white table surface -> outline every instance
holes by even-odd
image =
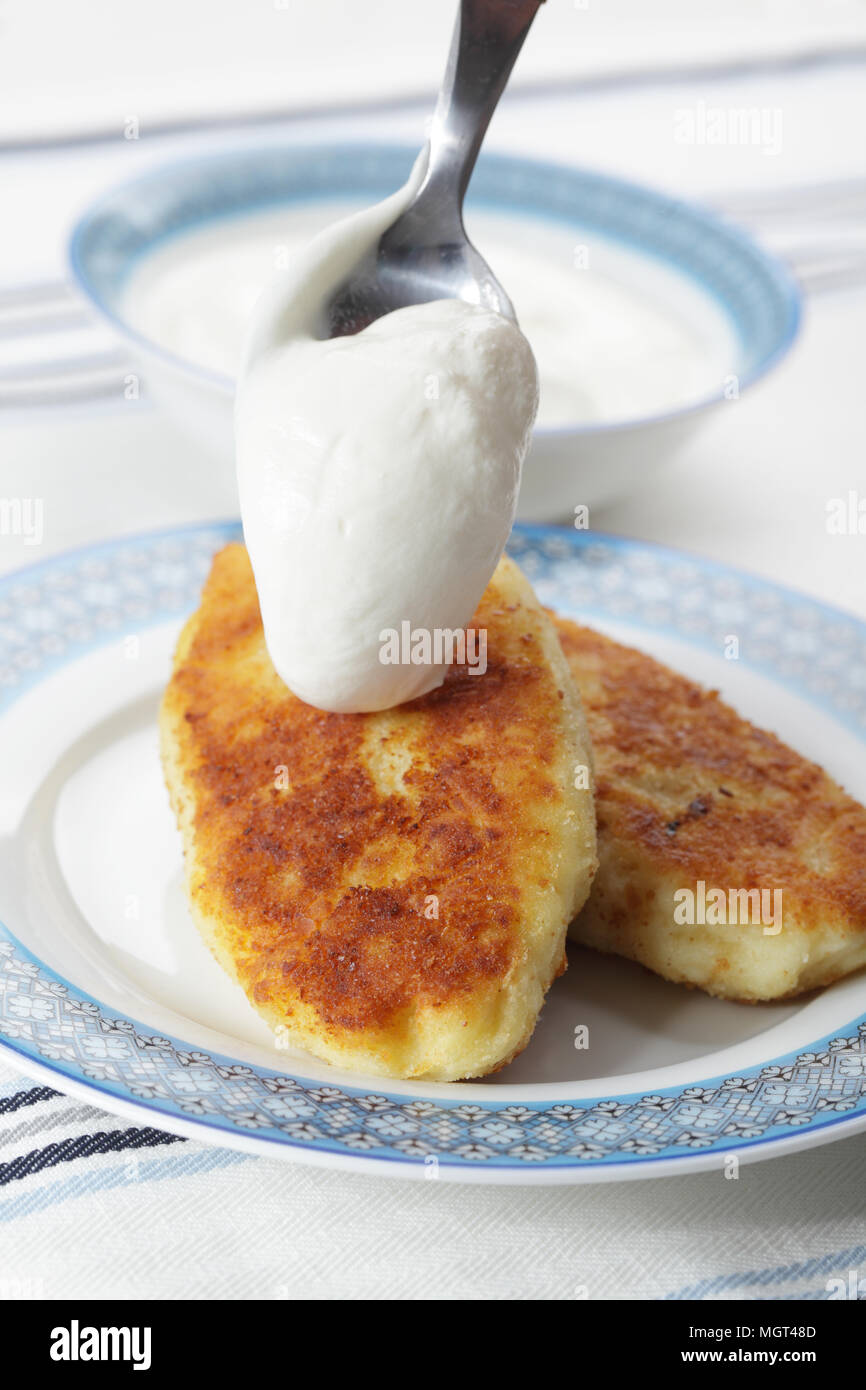
[[[820,1290],[830,1275],[866,1264],[865,1136],[790,1157],[743,1167],[736,1183],[719,1174],[575,1189],[487,1189],[432,1183],[407,1184],[250,1159],[190,1143],[181,1157],[103,1161],[98,1182],[37,1173],[0,1191],[0,1278],[31,1279],[44,1296],[536,1298],[776,1297]],[[599,528],[686,548],[740,565],[866,616],[866,536],[832,536],[826,528],[827,503],[853,490],[866,497],[865,291],[824,294],[809,303],[801,339],[791,357],[765,383],[716,414],[677,465],[592,519]],[[651,88],[638,94],[515,96],[495,119],[491,145],[604,167],[713,199],[727,190],[862,176],[863,74],[845,69],[736,81],[723,99],[733,106],[753,100],[785,110],[785,143],[774,158],[755,148],[697,153],[672,140],[675,109],[714,95],[716,87]],[[168,421],[149,405],[121,403],[7,416],[0,424],[0,496],[40,496],[45,504],[45,537],[38,556],[113,535],[230,514],[231,493]],[[199,135],[0,156],[7,201],[17,212],[3,227],[0,285],[58,274],[69,217],[93,192],[127,172],[207,143]],[[27,1152],[54,1123],[94,1128],[94,1116],[50,1102],[30,1135],[2,1116],[2,1097],[15,1088],[14,1070],[0,1063],[0,1156]],[[424,108],[410,106],[352,123],[351,135],[416,138]],[[326,118],[293,123],[269,135],[294,139],[346,134],[344,122]],[[0,571],[38,558],[18,537],[0,536]],[[105,100],[79,110],[81,127],[105,117]],[[428,81],[423,63],[411,83]]]

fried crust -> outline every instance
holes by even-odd
[[[671,980],[692,984],[716,995],[747,1001],[787,997],[831,982],[866,963],[866,811],[816,765],[738,715],[715,691],[703,688],[642,653],[567,620],[556,619],[560,639],[582,697],[595,755],[599,868],[589,900],[569,933],[575,941],[637,960]],[[674,922],[675,891],[701,882],[724,890],[781,890],[781,931],[765,933],[766,920],[737,925],[687,925]]]
[[[217,555],[199,607],[182,632],[161,713],[161,744],[167,784],[184,839],[188,893],[196,923],[220,963],[241,984],[252,1004],[290,1042],[342,1066],[383,1075],[456,1079],[496,1070],[526,1045],[550,982],[563,965],[566,924],[586,898],[596,861],[592,792],[574,788],[574,765],[591,761],[581,708],[553,628],[516,566],[503,560],[482,600],[472,626],[487,629],[487,673],[452,666],[441,689],[395,710],[353,716],[321,712],[296,699],[277,676],[267,654],[252,574],[245,548],[232,544]]]

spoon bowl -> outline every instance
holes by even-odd
[[[426,203],[416,200],[380,239],[376,247],[362,259],[326,307],[322,337],[346,336],[359,332],[380,317],[400,308],[441,299],[456,298],[491,309],[517,322],[512,303],[490,267],[463,231],[461,218],[458,228],[443,228],[426,211]]]

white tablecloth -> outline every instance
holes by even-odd
[[[636,1183],[536,1189],[384,1180],[256,1159],[194,1143],[164,1143],[100,1112],[47,1097],[20,1104],[32,1083],[14,1080],[5,1067],[0,1069],[0,1297],[212,1299],[631,1299],[828,1298],[828,1283],[866,1266],[866,1214],[863,1209],[866,1135],[812,1152],[741,1167],[739,1179],[726,1179],[721,1172]],[[27,1173],[26,1155],[39,1153],[52,1165]],[[20,1108],[5,1112],[17,1084]]]

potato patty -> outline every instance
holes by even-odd
[[[373,714],[330,714],[303,704],[279,680],[267,654],[251,568],[244,547],[232,544],[217,555],[199,607],[182,632],[160,718],[165,775],[184,840],[188,894],[197,927],[221,964],[240,983],[253,1006],[289,1041],[334,1064],[372,1074],[450,1080],[487,1074],[526,1046],[551,981],[564,968],[566,927],[587,896],[596,864],[593,791],[574,770],[588,766],[591,755],[581,706],[553,625],[515,564],[502,560],[472,621],[487,632],[487,669],[483,675],[453,665],[441,689],[397,709]]]
[[[595,754],[599,868],[589,900],[571,928],[571,939],[639,962],[667,978],[731,999],[752,1001],[782,998],[833,982],[866,963],[866,811],[817,766],[744,719],[717,696],[647,656],[564,619],[556,619],[560,638],[582,697]]]

